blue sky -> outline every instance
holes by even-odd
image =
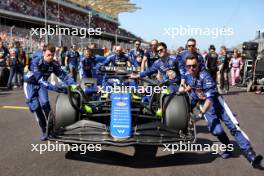
[[[131,13],[123,13],[119,15],[119,20],[122,28],[126,29],[148,41],[154,38],[166,42],[169,48],[175,48],[184,45],[187,39],[192,37],[188,35],[180,36],[173,38],[165,33],[165,29],[177,27],[181,26],[186,27],[190,26],[192,28],[213,28],[215,27],[220,28],[224,27],[228,28],[232,28],[234,34],[231,36],[218,36],[216,39],[211,36],[202,36],[198,35],[194,36],[197,40],[198,47],[202,49],[207,49],[210,44],[214,44],[218,48],[223,44],[229,47],[235,46],[243,42],[255,38],[256,30],[260,29],[264,29],[264,0],[258,0],[245,1],[241,0],[221,0],[216,1],[210,0],[190,0],[186,1],[180,0],[131,0],[131,2],[136,3],[141,9]]]

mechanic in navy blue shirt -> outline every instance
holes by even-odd
[[[137,67],[135,68],[141,67],[142,59],[143,59],[144,51],[140,48],[141,44],[141,41],[137,40],[136,40],[134,44],[135,47],[131,50],[129,51],[128,55],[130,59],[131,64],[133,65],[131,66]]]
[[[79,68],[80,79],[87,78],[91,78],[95,76],[93,70],[97,60],[96,59],[96,55],[95,57],[92,53],[92,50],[91,49],[87,47],[84,51],[84,55],[82,58],[81,56]]]
[[[243,151],[246,157],[249,161],[255,167],[261,163],[262,157],[260,154],[258,157],[252,148],[250,143],[246,136],[242,132],[240,128],[233,122],[221,104],[218,98],[218,92],[217,94],[216,84],[213,79],[209,72],[202,67],[200,67],[199,58],[195,55],[189,55],[186,59],[186,66],[188,70],[186,74],[186,81],[187,85],[184,91],[189,93],[191,100],[191,105],[193,109],[199,101],[199,103],[203,104],[199,116],[201,117],[204,115],[208,123],[208,129],[213,135],[218,137],[219,141],[228,146],[230,142],[220,122],[221,119],[234,137],[238,145]],[[224,158],[230,158],[232,150],[226,150],[219,154]]]
[[[175,56],[167,54],[167,47],[165,43],[162,42],[158,44],[158,46],[157,50],[159,54],[159,59],[154,62],[151,67],[147,68],[147,69],[139,74],[132,74],[129,76],[133,79],[142,78],[147,76],[151,76],[152,74],[160,72],[160,77],[161,77],[159,81],[162,82],[168,80],[169,80],[170,84],[170,90],[173,92],[177,92],[178,90],[178,86],[181,82],[181,77],[180,70],[182,69],[179,64]]]
[[[30,111],[35,114],[42,132],[41,140],[47,140],[46,131],[46,120],[51,110],[49,101],[48,96],[48,90],[58,91],[59,92],[64,91],[61,88],[48,82],[48,79],[52,72],[66,84],[69,85],[75,84],[75,81],[70,77],[66,75],[66,74],[61,68],[57,61],[53,60],[55,51],[55,47],[50,44],[44,46],[43,51],[43,55],[33,60],[32,61],[29,67],[29,71],[24,74],[24,91],[26,99],[26,102],[28,106]]]
[[[151,42],[150,46],[152,46],[145,51],[143,59],[141,65],[141,71],[144,71],[145,69],[146,68],[151,67],[154,62],[159,59],[159,56],[157,50],[158,44],[158,40],[154,39]]]
[[[124,66],[124,65],[128,67],[131,67],[131,62],[130,64],[129,58],[126,54],[122,52],[122,47],[120,45],[116,45],[115,48],[115,52],[114,52],[107,56],[105,60],[102,62],[97,64],[95,68],[96,68],[96,70],[100,69],[101,66],[111,65],[112,66]]]
[[[75,46],[74,44],[68,52],[67,50],[65,61],[65,66],[68,66],[70,71],[70,76],[75,80],[73,81],[77,81],[77,73],[79,62],[80,56],[78,51],[77,50],[76,44]]]
[[[196,44],[196,40],[193,38],[191,38],[187,40],[186,46],[187,50],[185,50],[177,54],[177,55],[178,60],[181,60],[181,64],[185,65],[185,61],[188,56],[191,55],[196,55],[198,58],[200,65],[200,67],[205,67],[205,64],[203,56],[199,53],[197,51]],[[180,73],[184,75],[186,72],[187,68],[185,66],[184,73]]]

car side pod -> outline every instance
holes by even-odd
[[[129,93],[112,93],[111,96],[111,102],[112,100],[111,107],[111,111],[110,130],[110,135],[116,140],[121,140],[126,139],[130,137],[132,132],[132,123],[131,104],[131,97]]]

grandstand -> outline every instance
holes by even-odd
[[[27,46],[31,50],[35,48],[39,42],[44,40],[57,45],[69,46],[74,43],[80,47],[85,46],[89,43],[96,43],[100,47],[104,47],[111,48],[112,44],[117,41],[122,45],[127,48],[132,46],[131,42],[140,38],[124,29],[119,28],[118,15],[123,12],[132,12],[140,8],[134,4],[129,2],[129,0],[120,0],[116,1],[104,0],[46,0],[6,0],[4,1],[0,0],[0,37],[10,41],[18,40],[25,46]],[[102,35],[98,36],[93,36],[82,39],[77,36],[55,35],[42,38],[38,36],[32,36],[30,32],[31,28],[42,28],[48,25],[72,28],[102,28]]]
[[[258,52],[261,52],[264,48],[264,29],[261,29],[256,31],[256,35],[254,39],[246,41],[244,42],[255,42],[259,44],[258,48]],[[242,50],[242,43],[240,43],[240,44],[232,48],[237,48],[241,50]]]
[[[254,40],[253,41],[258,43],[259,45],[258,50],[259,52],[263,50],[264,48],[264,29],[261,29],[256,31],[256,36]]]

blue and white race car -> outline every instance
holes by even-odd
[[[84,79],[79,87],[72,90],[69,89],[68,94],[59,94],[56,101],[55,112],[49,116],[48,123],[48,130],[49,140],[53,140],[66,143],[79,143],[96,144],[120,146],[145,145],[160,146],[167,143],[190,142],[195,142],[196,138],[195,124],[191,116],[188,100],[185,95],[174,93],[170,93],[166,87],[166,81],[161,83],[147,78],[135,81],[130,79],[128,74],[137,71],[131,67],[104,67],[97,73],[103,77],[102,85],[98,85],[96,79]],[[148,90],[153,88],[161,90],[160,94],[154,91],[151,95]],[[85,92],[87,87],[94,87],[96,91]],[[134,91],[123,88],[127,86]],[[119,86],[120,89],[113,89]]]

